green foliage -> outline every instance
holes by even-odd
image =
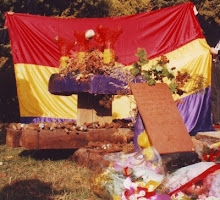
[[[156,81],[152,78],[151,77],[148,81],[148,84],[151,86],[156,84]]]
[[[214,0],[210,1],[206,0],[201,5],[199,11],[201,15],[205,16],[205,18],[208,22],[209,21],[212,19],[220,25],[220,7],[219,0]]]
[[[137,56],[139,58],[138,61],[133,63],[132,66],[133,68],[130,70],[133,75],[136,76],[140,75],[142,71],[142,66],[148,63],[149,61],[147,55],[146,50],[141,48],[138,48],[137,51],[138,52],[134,55]]]
[[[149,65],[147,70],[143,70],[142,67],[149,63],[148,57],[145,49],[138,48],[136,54],[134,55],[138,57],[138,61],[134,62],[132,65],[132,69],[130,69],[130,73],[131,72],[133,76],[139,76],[143,77],[148,84],[149,86],[154,85],[157,83],[162,83],[164,82],[164,78],[167,78],[170,82],[168,86],[169,86],[171,92],[175,94],[177,94],[181,96],[185,91],[182,89],[186,83],[190,80],[191,77],[187,71],[182,72],[178,71],[176,76],[174,76],[173,70],[177,69],[174,67],[169,70],[167,66],[169,62],[169,61],[166,56],[161,56],[159,60],[158,59],[155,65],[150,66]],[[197,89],[201,88],[201,82],[203,81],[197,81],[200,85],[197,84],[195,88]]]
[[[155,10],[171,6],[177,5],[181,3],[192,2],[196,7],[200,15],[201,15],[206,19],[202,22],[201,26],[204,27],[208,26],[211,22],[214,23],[218,24],[219,27],[220,25],[220,11],[219,0],[206,0],[202,1],[198,0],[159,0],[152,0],[151,3],[152,9],[150,10]],[[211,35],[210,37],[212,37]]]
[[[63,1],[57,0],[11,0],[13,1],[6,0],[2,0],[4,1],[0,1],[0,8],[1,6],[0,15],[0,27],[2,27],[4,26],[5,16],[5,12],[12,11],[18,13],[26,13],[38,15],[47,16],[61,16],[62,12],[70,5],[72,1],[70,0],[61,0]]]
[[[155,1],[151,1],[153,9],[154,10],[155,10],[171,6],[177,5],[181,3],[190,2],[187,0],[167,0],[169,1],[165,0],[153,0]]]
[[[75,17],[79,18],[86,17],[109,17],[116,16],[131,15],[143,12],[164,8],[170,6],[176,5],[182,3],[188,2],[188,0],[150,0],[76,0],[74,1],[68,0],[12,0],[2,0],[0,3],[1,10],[0,11],[0,27],[3,27],[5,19],[5,12],[10,11],[21,13],[26,13],[39,15],[52,16]],[[220,25],[219,4],[219,0],[213,0],[211,1],[207,0],[203,1],[195,0],[191,0],[196,6],[200,14],[206,16],[206,19],[212,19]]]
[[[175,92],[177,88],[177,86],[174,80],[173,79],[169,85],[169,87],[172,93],[176,93]]]
[[[143,65],[147,64],[149,61],[147,55],[146,50],[141,48],[138,48],[137,51],[138,52],[134,55],[137,56],[139,58],[138,65],[142,66]]]
[[[149,61],[147,55],[146,50],[141,48],[138,48],[137,51],[138,52],[134,55],[138,57],[138,61],[133,63],[132,66],[133,68],[130,70],[131,72],[134,76],[141,75],[142,70],[142,66],[148,63]]]
[[[149,0],[105,0],[109,7],[109,16],[118,16],[131,15],[143,12],[146,12],[152,10],[152,8],[151,1]]]
[[[139,65],[136,64],[138,63],[134,63],[132,66],[134,67],[130,70],[133,75],[135,76],[139,75],[141,71],[140,72]]]
[[[104,0],[76,0],[73,2],[71,2],[67,8],[63,10],[61,16],[69,17],[84,18],[95,18],[108,17],[109,15],[109,11],[110,9],[108,4],[109,3]]]

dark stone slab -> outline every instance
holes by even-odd
[[[71,74],[66,75],[68,76],[63,77],[59,74],[52,74],[50,78],[49,83],[48,89],[51,94],[60,95],[67,95],[83,93],[98,94],[116,94],[123,91],[124,92],[129,92],[129,90],[128,89],[124,90],[123,86],[126,86],[126,83],[110,76],[98,75],[93,75],[89,76],[87,80],[82,81],[78,81],[77,82],[76,77],[71,76]]]
[[[185,152],[173,153],[161,155],[162,162],[164,167],[165,171],[169,172],[186,166],[200,162],[202,161],[199,158],[197,153],[193,151],[191,152]]]

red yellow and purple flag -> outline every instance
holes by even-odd
[[[160,56],[165,55],[169,60],[169,67],[176,67],[176,70],[187,69],[191,76],[200,75],[207,81],[207,85],[202,88],[203,93],[199,92],[192,93],[193,84],[187,84],[185,89],[187,92],[181,98],[184,102],[178,105],[179,110],[189,132],[202,131],[207,131],[212,129],[210,102],[211,60],[211,55],[209,51],[209,47],[204,37],[199,23],[193,11],[193,4],[190,2],[175,6],[149,12],[128,16],[105,18],[83,18],[79,19],[73,18],[48,17],[26,14],[13,13],[13,14],[6,13],[6,25],[9,30],[17,87],[21,119],[23,122],[40,121],[76,119],[77,113],[77,96],[59,96],[53,95],[48,92],[48,82],[51,75],[59,71],[60,50],[54,38],[58,35],[68,41],[74,42],[76,39],[74,35],[74,31],[85,31],[91,29],[95,30],[99,25],[114,28],[119,27],[123,30],[115,45],[115,53],[118,58],[118,62],[128,66],[137,59],[135,55],[137,48],[145,48],[151,63],[155,62]],[[119,102],[113,103],[113,110],[119,118],[129,117],[130,103],[122,97],[123,105]],[[176,100],[181,99],[177,96],[173,97]]]

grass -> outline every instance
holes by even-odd
[[[27,150],[21,147],[19,148],[11,148],[6,146],[5,141],[6,134],[4,127],[0,127],[0,200],[101,200],[93,192],[91,188],[91,180],[92,172],[86,168],[79,166],[75,163],[67,160],[74,152],[74,150]]]

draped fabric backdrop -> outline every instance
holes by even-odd
[[[15,73],[17,84],[17,90],[19,102],[21,119],[22,122],[29,122],[59,120],[67,120],[76,119],[77,113],[77,96],[59,96],[53,95],[48,92],[48,82],[51,74],[58,72],[60,54],[59,49],[54,39],[57,35],[68,40],[76,40],[73,33],[77,30],[82,31],[90,29],[96,30],[99,25],[106,26],[112,28],[120,27],[123,31],[115,45],[115,52],[118,57],[118,62],[128,66],[138,58],[134,55],[138,48],[145,48],[151,64],[155,62],[161,55],[166,55],[169,60],[169,67],[176,67],[177,70],[186,69],[190,72],[191,76],[202,75],[207,81],[208,85],[204,88],[204,92],[195,93],[189,92],[184,94],[181,98],[182,103],[178,104],[178,108],[189,132],[205,131],[212,130],[210,103],[211,58],[209,51],[209,47],[203,35],[198,21],[193,11],[193,4],[190,2],[171,7],[146,13],[128,16],[107,18],[88,18],[78,19],[68,18],[48,17],[17,13],[11,14],[6,13],[6,25],[9,29]],[[121,99],[113,102],[113,114],[119,118],[125,118],[130,116],[130,111],[134,105],[124,97]],[[188,92],[194,85],[189,83],[185,88]],[[174,96],[174,100],[180,99],[179,96]]]

